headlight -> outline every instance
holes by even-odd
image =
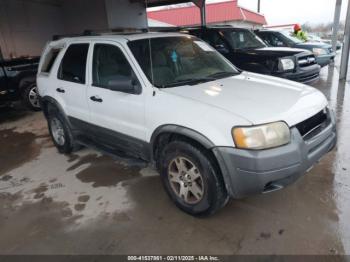
[[[295,65],[294,61],[291,59],[287,58],[283,58],[281,59],[280,60],[280,70],[287,71],[285,70],[290,70],[294,69]]]
[[[312,50],[315,56],[326,55],[327,53],[327,51],[325,49],[321,48],[313,48]]]
[[[237,148],[248,149],[264,149],[271,148],[279,146],[286,144],[290,142],[290,130],[288,126],[285,122],[275,122],[271,123],[257,126],[245,127],[237,127],[232,129],[232,134],[235,144]]]

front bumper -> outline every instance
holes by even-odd
[[[336,54],[337,53],[333,52],[331,53],[330,53],[326,55],[316,56],[316,60],[318,64],[322,67],[323,67],[329,64],[333,61],[334,61],[334,59],[336,55]]]
[[[271,192],[283,188],[297,180],[301,176],[311,169],[315,163],[319,161],[325,154],[334,148],[337,139],[336,130],[335,117],[331,111],[329,124],[316,135],[306,140],[302,137],[296,127],[291,128],[291,142],[287,145],[276,148],[264,150],[245,150],[228,147],[214,147],[213,151],[217,159],[222,172],[229,195],[234,198],[242,198],[254,194]]]
[[[306,67],[299,67],[296,72],[288,72],[277,75],[276,76],[288,79],[289,80],[300,82],[306,84],[312,83],[313,82],[319,79],[320,67],[318,64],[316,64]]]

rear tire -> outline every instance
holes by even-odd
[[[189,143],[181,141],[173,141],[166,145],[161,152],[162,157],[159,164],[162,182],[167,192],[170,197],[180,209],[189,214],[195,216],[207,216],[213,214],[226,204],[228,200],[228,195],[222,178],[220,172],[204,149],[196,147]]]
[[[53,142],[56,147],[60,153],[64,154],[68,154],[72,152],[74,148],[74,145],[73,136],[71,132],[69,127],[64,118],[59,111],[54,108],[49,108],[47,120],[48,122],[49,132]]]
[[[35,111],[39,111],[41,110],[39,102],[38,92],[37,90],[36,83],[29,82],[25,84],[24,88],[23,86],[22,98],[23,104],[29,109]]]

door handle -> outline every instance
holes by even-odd
[[[90,99],[91,100],[95,102],[99,102],[99,103],[103,102],[103,99],[97,96],[91,96]]]
[[[61,88],[57,88],[56,91],[60,93],[65,93],[65,90]]]

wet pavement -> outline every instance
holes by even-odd
[[[338,72],[333,66],[322,69],[321,80],[314,86],[324,93],[337,113],[339,139],[337,148],[327,155],[306,175],[294,184],[283,190],[263,195],[259,195],[240,200],[231,200],[226,207],[214,216],[203,219],[194,218],[179,211],[170,201],[164,191],[157,173],[143,164],[129,160],[105,156],[91,149],[84,149],[68,156],[58,154],[48,135],[46,123],[41,113],[29,113],[20,109],[1,109],[0,122],[0,254],[186,254],[350,254],[350,85],[345,82],[338,84]]]

